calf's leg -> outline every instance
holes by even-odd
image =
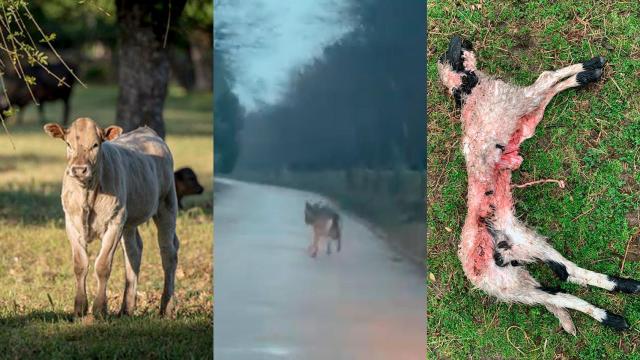
[[[122,305],[120,312],[121,315],[132,315],[135,309],[136,303],[136,296],[138,277],[140,269],[142,252],[143,247],[142,240],[138,231],[137,228],[129,228],[124,230],[121,238],[125,263],[125,287]]]
[[[76,293],[74,301],[74,317],[81,317],[86,315],[88,310],[88,303],[86,289],[86,279],[88,272],[88,258],[86,246],[80,236],[80,233],[70,224],[72,224],[70,220],[66,218],[66,229],[68,237],[70,241],[72,252],[72,256],[74,267],[74,273],[76,281]]]
[[[113,257],[119,241],[122,235],[122,229],[123,217],[119,217],[110,223],[102,239],[101,248],[95,262],[95,274],[97,279],[98,285],[97,295],[92,307],[92,312],[94,316],[106,316],[108,308],[107,295],[106,296],[107,285],[111,272]]]
[[[172,200],[161,203],[157,213],[154,217],[154,221],[158,231],[158,240],[164,273],[164,286],[161,300],[160,313],[163,316],[172,314],[173,310],[173,298],[175,282],[175,275],[177,267],[178,258],[179,240],[175,230],[176,224],[177,201],[174,195]]]

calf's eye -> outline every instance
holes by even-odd
[[[94,149],[98,147],[98,143],[96,143],[91,147]]]

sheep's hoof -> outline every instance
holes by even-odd
[[[629,326],[625,318],[616,314],[606,311],[606,317],[602,320],[602,324],[603,324],[615,330],[619,331],[628,330]]]
[[[578,73],[576,77],[577,81],[580,86],[584,86],[590,83],[597,81],[601,78],[603,72],[603,68],[606,62],[606,58],[599,56],[591,59],[582,63],[584,71]]]
[[[590,83],[596,82],[597,81],[601,78],[603,70],[601,68],[597,68],[593,70],[588,70],[578,73],[576,77],[577,81],[580,86],[584,86]]]
[[[598,56],[591,59],[582,63],[584,71],[585,70],[589,70],[602,69],[606,63],[606,59],[602,56]]]

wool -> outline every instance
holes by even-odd
[[[511,181],[512,172],[518,169],[525,160],[519,151],[522,142],[533,136],[537,125],[542,120],[545,108],[556,94],[570,88],[579,87],[600,80],[606,60],[600,57],[553,71],[544,71],[532,85],[520,87],[489,76],[477,69],[476,58],[470,44],[456,36],[450,42],[448,50],[440,59],[437,66],[441,82],[461,108],[461,120],[463,132],[462,147],[468,176],[467,213],[461,235],[458,253],[464,273],[474,286],[503,301],[543,305],[558,318],[564,330],[574,335],[576,331],[567,309],[581,311],[607,326],[620,330],[629,328],[624,318],[588,303],[574,296],[540,284],[526,269],[526,264],[543,261],[563,280],[579,284],[600,287],[611,291],[640,292],[640,281],[612,277],[584,269],[565,258],[548,244],[548,240],[516,218]]]

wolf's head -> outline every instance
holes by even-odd
[[[471,93],[472,89],[478,84],[478,78],[475,73],[476,69],[476,62],[471,43],[463,39],[458,36],[454,36],[450,41],[447,51],[440,57],[437,66],[440,79],[450,93],[455,99],[458,106],[462,105],[465,96]]]

